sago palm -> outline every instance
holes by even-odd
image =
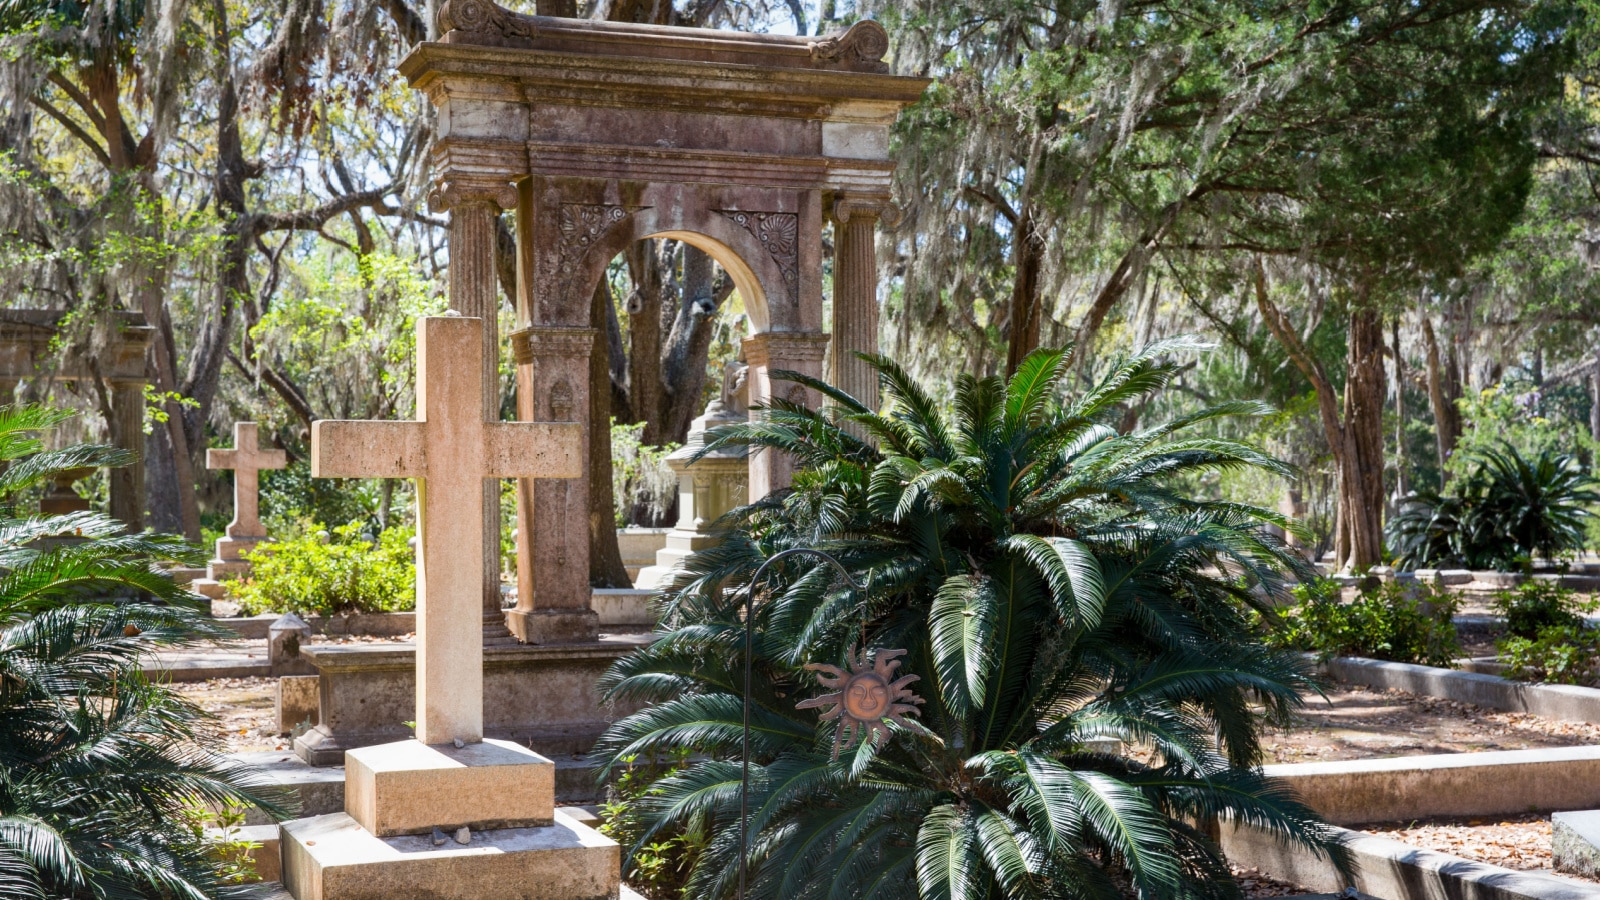
[[[128,463],[129,455],[113,448],[85,445],[46,451],[37,436],[66,417],[63,412],[25,406],[0,408],[0,458],[8,462],[0,478],[0,696],[0,896],[23,898],[196,898],[246,895],[253,889],[225,884],[188,811],[198,806],[260,806],[276,811],[272,798],[252,775],[217,752],[205,713],[142,674],[152,652],[193,645],[222,635],[184,607],[191,598],[157,564],[195,556],[177,537],[125,533],[122,523],[89,511],[62,516],[21,516],[13,506],[18,493],[64,469]]]
[[[690,763],[633,805],[641,847],[674,830],[694,829],[710,836],[689,877],[687,896],[716,899],[732,892],[741,848],[750,846],[751,898],[938,898],[1237,897],[1240,891],[1207,828],[1222,818],[1248,823],[1344,862],[1331,831],[1286,788],[1260,774],[1259,719],[1295,708],[1310,683],[1305,662],[1261,645],[1248,612],[1282,591],[1282,575],[1299,564],[1267,526],[1294,527],[1267,509],[1188,498],[1176,489],[1177,477],[1237,467],[1282,472],[1284,467],[1247,445],[1197,435],[1201,423],[1263,412],[1256,403],[1223,404],[1141,431],[1122,433],[1108,423],[1161,390],[1177,370],[1167,357],[1196,348],[1181,341],[1157,345],[1121,361],[1080,397],[1060,396],[1069,360],[1059,351],[1038,351],[1009,380],[963,378],[949,414],[890,360],[875,357],[887,403],[880,414],[816,379],[784,375],[831,398],[824,414],[780,402],[751,422],[718,430],[709,446],[740,442],[797,459],[793,488],[730,514],[722,544],[692,557],[663,597],[669,628],[652,647],[617,663],[604,684],[610,695],[652,703],[613,725],[597,749],[606,765],[694,754]],[[795,705],[820,693],[806,663],[842,663],[853,650],[907,649],[900,672],[920,674],[921,726],[896,726],[881,747],[867,740],[835,761],[833,724]],[[775,551],[816,546],[838,557],[865,589],[845,590],[827,568],[799,558],[783,561],[755,603],[751,816],[748,836],[739,827],[744,590],[754,569]]]

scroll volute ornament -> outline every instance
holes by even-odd
[[[852,71],[868,73],[888,73],[890,67],[882,60],[889,48],[889,40],[886,30],[877,22],[870,20],[861,20],[842,33],[833,34],[808,44],[811,55],[814,60],[839,63],[839,67]]]
[[[490,0],[447,0],[439,9],[436,20],[441,37],[456,31],[467,33],[476,37],[532,39],[539,35],[533,17],[516,14],[499,6]]]
[[[897,206],[886,199],[847,194],[839,194],[834,197],[831,214],[834,221],[842,225],[847,225],[852,218],[859,216],[874,219],[885,228],[893,230],[902,220],[902,210]]]
[[[444,212],[474,203],[481,203],[494,206],[498,209],[514,209],[519,201],[517,187],[508,182],[488,181],[479,182],[457,179],[447,179],[440,182],[429,192],[428,201],[430,209],[436,212]]]

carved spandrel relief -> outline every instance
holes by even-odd
[[[767,250],[777,264],[785,285],[787,298],[792,305],[797,305],[799,295],[798,272],[798,215],[794,213],[729,210],[716,210],[721,214],[751,233]]]
[[[585,254],[614,227],[645,207],[597,204],[562,203],[559,212],[560,241],[559,274],[563,280],[570,279],[576,272]]]
[[[573,389],[566,380],[562,379],[553,386],[549,395],[549,408],[550,422],[566,422],[575,421],[573,414],[575,405]]]

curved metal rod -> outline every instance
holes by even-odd
[[[748,806],[750,751],[750,720],[753,661],[753,634],[754,624],[753,603],[756,590],[768,568],[781,559],[796,555],[812,555],[820,558],[834,566],[851,590],[862,590],[861,586],[835,557],[823,551],[807,547],[798,547],[781,551],[766,559],[751,577],[746,592],[745,615],[745,658],[742,737],[742,779],[740,808],[741,842],[739,862],[739,886],[738,897],[742,900],[747,896],[748,837]]]

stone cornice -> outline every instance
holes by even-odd
[[[537,50],[555,50],[598,55],[687,60],[767,67],[880,74],[889,71],[883,59],[889,48],[888,35],[881,25],[871,20],[858,21],[846,30],[819,38],[525,15],[512,12],[489,0],[446,0],[438,14],[439,32],[444,43]]]

